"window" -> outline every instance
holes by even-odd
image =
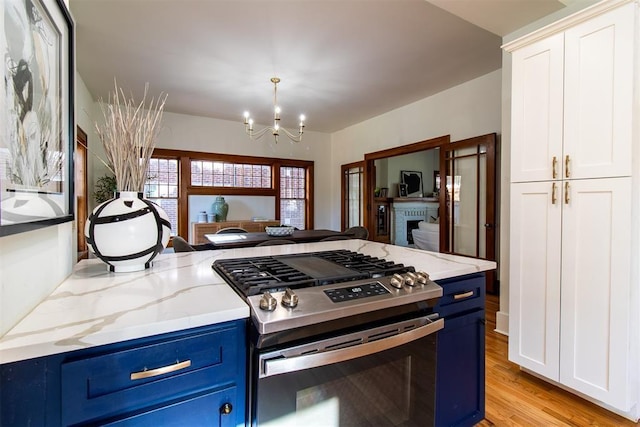
[[[229,220],[246,220],[254,217],[269,217],[294,226],[300,229],[313,228],[313,161],[223,154],[164,149],[155,149],[149,169],[149,180],[144,189],[147,197],[162,206],[171,217],[172,235],[191,236],[191,224],[197,221],[197,210],[192,209],[192,202],[201,203],[202,197],[229,196],[227,200],[238,204],[231,207]],[[261,201],[254,206],[252,197],[259,197]],[[273,200],[273,209],[267,204]]]
[[[197,160],[191,160],[191,186],[204,187],[224,187],[247,188],[272,188],[271,169],[271,165],[247,164],[235,163],[219,161]]]
[[[300,229],[304,229],[306,222],[306,168],[298,167],[282,166],[280,169],[280,220],[282,224],[294,226]]]
[[[147,173],[147,182],[145,185],[145,194],[146,198],[162,207],[169,217],[171,225],[171,235],[174,236],[178,234],[178,224],[179,178],[178,159],[160,158],[152,157],[149,162]]]

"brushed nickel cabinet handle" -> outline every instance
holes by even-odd
[[[570,201],[569,190],[569,182],[565,182],[565,204],[567,204],[568,205]]]
[[[552,195],[551,193],[552,204],[554,204],[555,205],[557,201],[556,192],[556,184],[554,181],[552,184]]]
[[[566,155],[565,158],[565,177],[568,178],[570,177],[570,171],[569,167],[570,163],[570,159],[569,155]]]
[[[131,373],[130,378],[131,380],[135,380],[153,377],[187,368],[191,366],[191,360],[187,360],[182,362],[176,362],[175,364],[162,367],[150,370],[146,370]]]
[[[557,178],[557,157],[555,156],[553,156],[552,163],[552,178],[555,179]]]
[[[474,291],[470,291],[463,293],[459,294],[455,294],[453,297],[455,301],[456,300],[468,298],[474,295]]]

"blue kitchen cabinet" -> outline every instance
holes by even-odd
[[[174,426],[236,426],[245,424],[246,368],[246,321],[239,320],[194,329],[7,364],[0,367],[1,391],[0,426],[31,425],[54,426],[63,425]]]
[[[439,427],[452,426],[472,426],[484,419],[485,411],[485,280],[484,274],[475,274],[436,282],[443,287],[443,296],[434,309],[445,319],[445,328],[438,333],[437,350],[436,398],[435,426]]]

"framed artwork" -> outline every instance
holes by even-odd
[[[402,170],[400,182],[407,185],[407,197],[423,197],[423,185],[422,172],[418,171],[410,171]]]
[[[399,197],[407,197],[408,194],[407,189],[407,184],[401,183],[399,183],[398,186],[398,191]]]
[[[63,0],[3,0],[0,4],[5,23],[0,31],[0,50],[4,53],[2,86],[0,99],[0,236],[11,235],[73,220],[74,194],[73,154],[75,143],[75,130],[73,106],[74,92],[74,52],[73,21]]]
[[[440,175],[438,170],[434,170],[433,174],[434,176],[434,187],[433,192],[437,194],[440,190]]]

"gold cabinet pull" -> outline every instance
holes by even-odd
[[[474,295],[474,291],[470,291],[463,293],[459,294],[455,294],[453,297],[455,301],[456,300],[468,298]]]
[[[555,156],[553,156],[552,163],[552,178],[555,179],[557,178],[557,157]]]
[[[570,177],[570,169],[569,167],[570,163],[570,159],[569,155],[566,155],[565,158],[565,177],[568,178]]]
[[[552,195],[551,193],[552,204],[554,204],[555,205],[557,200],[556,193],[556,184],[554,181],[552,184]]]
[[[145,370],[137,372],[131,373],[130,378],[131,380],[135,380],[153,377],[187,368],[191,366],[191,360],[187,360],[182,362],[176,362],[175,364],[162,367],[150,370]]]
[[[569,204],[570,200],[569,191],[569,182],[565,182],[565,190],[564,194],[565,204]]]

